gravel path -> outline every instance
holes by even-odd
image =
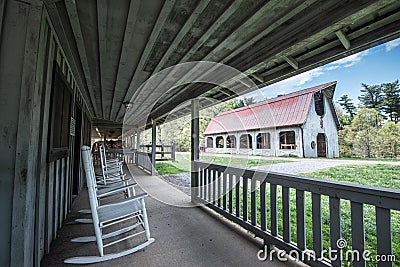
[[[182,173],[178,174],[168,175],[164,175],[158,176],[162,179],[181,191],[190,196],[190,185],[191,177],[190,173]]]
[[[335,160],[313,159],[304,159],[296,158],[291,162],[272,164],[264,166],[260,166],[255,169],[298,175],[297,174],[303,173],[308,173],[327,168],[339,166],[344,165],[366,165],[381,164],[396,165],[400,165],[400,162],[378,161],[349,160]],[[173,186],[182,191],[188,195],[190,195],[190,173],[180,173],[182,174],[167,175],[163,175],[159,177],[171,184]]]

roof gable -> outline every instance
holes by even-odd
[[[323,84],[282,96],[274,98],[248,106],[233,110],[218,114],[210,122],[204,134],[211,134],[231,132],[241,131],[264,128],[281,127],[286,126],[301,125],[305,122],[310,109],[312,99],[315,92],[321,91],[330,88],[334,90],[336,86],[336,82],[332,82]]]

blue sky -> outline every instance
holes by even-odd
[[[392,41],[372,48],[317,68],[298,75],[266,87],[261,89],[261,93],[267,98],[271,98],[281,94],[285,94],[328,82],[337,81],[337,85],[334,97],[335,103],[343,94],[348,94],[354,101],[358,105],[358,96],[360,95],[361,83],[371,84],[379,84],[388,82],[392,82],[400,78],[400,38]]]

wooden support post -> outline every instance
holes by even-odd
[[[136,135],[137,139],[136,142],[136,146],[137,150],[140,150],[140,133],[141,135],[140,129],[137,129],[137,137]]]
[[[194,202],[196,189],[198,185],[197,180],[198,182],[198,174],[197,170],[194,169],[194,161],[200,160],[199,159],[199,101],[198,99],[194,99],[192,100],[191,109],[191,159],[192,163],[191,168],[191,196],[192,202]]]
[[[152,174],[153,176],[156,175],[156,121],[152,120],[152,145],[151,156],[152,170]]]

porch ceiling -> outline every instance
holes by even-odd
[[[123,103],[135,96],[135,103],[157,103],[151,112],[151,117],[160,120],[171,110],[184,101],[200,95],[219,100],[225,100],[234,97],[234,93],[211,85],[195,84],[177,88],[159,98],[155,96],[157,90],[167,90],[162,88],[141,92],[140,85],[152,75],[170,66],[184,62],[204,60],[223,63],[242,71],[260,87],[270,84],[390,40],[400,37],[400,0],[343,1],[331,0],[274,0],[218,1],[204,0],[200,1],[186,0],[120,0],[116,1],[98,0],[45,0],[47,11],[79,83],[94,115],[94,119],[122,122],[126,109]],[[132,113],[137,121],[146,121],[145,112],[147,105],[138,105]],[[211,103],[203,99],[199,105],[205,106]],[[180,114],[184,114],[190,110],[187,106]]]

